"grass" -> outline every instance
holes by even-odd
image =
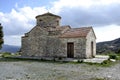
[[[109,60],[106,60],[102,62],[101,65],[101,66],[106,67],[108,67],[114,65],[115,63]]]
[[[92,78],[89,80],[107,80],[104,78]]]
[[[67,62],[63,62],[51,60],[38,59],[33,59],[23,58],[11,57],[2,57],[1,59],[0,57],[0,62],[11,62],[22,61],[35,62],[39,62],[52,63],[56,63],[60,64],[69,63]]]
[[[118,54],[117,55],[117,59],[120,60],[120,53]]]
[[[109,60],[105,60],[104,62],[100,64],[101,63],[96,63],[84,62],[79,60],[76,62],[71,62],[61,61],[57,61],[53,59],[53,60],[37,59],[33,59],[21,58],[14,57],[14,56],[18,56],[18,54],[14,55],[12,55],[9,53],[3,53],[2,58],[0,58],[0,62],[5,61],[9,62],[13,61],[11,62],[16,61],[31,61],[29,62],[34,61],[41,62],[54,63],[63,64],[67,63],[74,64],[80,64],[84,63],[90,65],[94,65],[100,67],[98,66],[103,67],[108,67],[117,63],[118,62],[113,62]],[[118,60],[120,60],[120,54],[115,55],[117,54],[113,55],[115,54],[111,54],[110,57],[111,58],[113,59],[114,58]],[[117,55],[117,59],[116,57]]]
[[[20,56],[19,53],[13,53],[7,52],[3,52],[1,53],[0,54],[1,54],[0,57],[11,57]]]
[[[87,62],[84,64],[92,65],[90,66],[102,67],[109,67],[111,65],[109,64],[105,64],[93,63]]]
[[[7,57],[2,57],[4,58],[0,58],[0,62],[5,62],[3,61],[7,62],[11,62],[22,61],[35,62],[39,62],[52,63],[63,64],[67,64],[65,63],[70,64],[76,64],[74,65],[81,64],[86,64],[95,66],[100,67],[108,67],[114,64],[114,63],[108,60],[107,60],[100,64],[99,63],[95,63],[83,62],[78,62],[80,61],[76,62],[69,62],[61,61],[47,60],[41,59],[43,60],[39,59],[33,59],[21,58]]]
[[[106,60],[101,63],[97,63],[85,62],[84,63],[92,66],[101,67],[109,67],[114,65],[118,62],[113,62],[109,60]]]
[[[12,56],[11,53],[7,52],[3,52],[5,53],[0,53],[2,54],[1,57],[8,57]]]
[[[19,59],[15,58],[3,57],[4,58],[0,58],[0,62],[8,62],[21,61],[29,61],[31,60]]]

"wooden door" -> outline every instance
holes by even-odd
[[[67,43],[67,57],[70,58],[74,58],[74,43]]]

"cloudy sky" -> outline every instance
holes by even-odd
[[[2,23],[3,28],[4,32],[4,36],[5,44],[21,46],[21,36],[22,36],[32,28],[36,25],[35,16],[48,12],[48,11],[57,15],[60,15],[62,18],[61,25],[70,25],[72,28],[77,27],[82,27],[93,26],[93,28],[97,37],[97,42],[106,41],[112,40],[120,37],[120,0],[0,0],[0,23]]]

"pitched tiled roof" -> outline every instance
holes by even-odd
[[[80,28],[74,28],[70,29],[66,32],[61,35],[60,37],[63,38],[71,38],[82,37],[86,37],[89,32],[92,28],[93,27],[82,27]]]
[[[68,25],[64,25],[66,26],[61,26],[56,28],[56,30],[63,30],[67,28],[72,28]]]

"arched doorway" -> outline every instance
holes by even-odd
[[[93,40],[91,43],[91,57],[94,57],[94,49]]]

